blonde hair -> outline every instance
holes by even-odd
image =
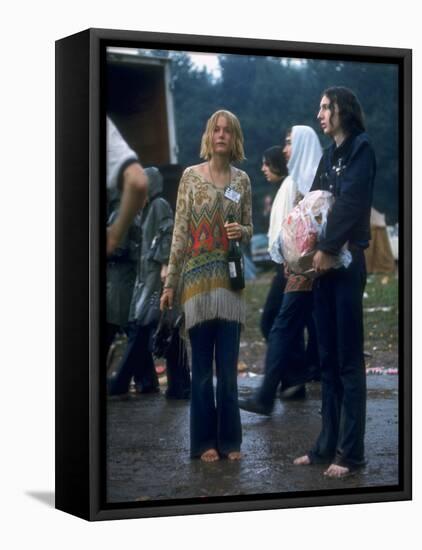
[[[225,110],[218,110],[209,118],[203,135],[201,140],[200,157],[205,160],[209,160],[212,156],[212,137],[219,117],[222,116],[226,119],[233,134],[233,141],[231,153],[231,161],[241,161],[245,159],[243,143],[243,135],[238,118],[232,112]]]

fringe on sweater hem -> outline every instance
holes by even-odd
[[[219,319],[238,322],[244,327],[245,321],[245,303],[242,297],[242,293],[229,290],[223,288],[219,288],[206,293],[202,293],[193,297],[184,303],[183,307],[185,315],[185,330],[187,331],[192,327],[210,320]]]

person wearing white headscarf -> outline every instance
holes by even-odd
[[[312,184],[314,175],[322,155],[322,151],[319,140],[314,130],[309,126],[297,125],[287,131],[283,152],[287,166],[288,175],[282,182],[275,196],[271,210],[268,234],[268,250],[274,258],[276,269],[276,273],[271,284],[263,310],[260,326],[263,336],[267,341],[274,320],[280,309],[286,282],[281,258],[278,252],[278,239],[283,222],[299,201],[309,190]],[[266,174],[265,170],[264,163],[262,171]],[[294,140],[294,147],[291,146]]]
[[[305,390],[304,383],[314,377],[310,373],[310,358],[317,356],[316,333],[312,318],[312,282],[302,276],[289,275],[278,312],[273,321],[268,337],[268,346],[265,361],[265,375],[262,385],[252,397],[238,401],[240,408],[249,411],[270,416],[273,408],[278,387],[282,382],[282,390],[295,388],[300,391],[295,395],[304,396]],[[281,229],[281,224],[297,203],[311,188],[322,154],[322,150],[318,137],[313,129],[307,126],[293,126],[292,130],[287,132],[284,150],[289,175],[283,182],[275,198],[270,218],[269,239],[270,249],[277,239]],[[305,356],[304,341],[304,333],[305,325],[308,331],[309,341]],[[274,302],[274,293],[271,288],[270,293]]]
[[[309,126],[298,125],[293,127],[290,136],[292,149],[290,157],[287,164],[289,175],[293,180],[299,193],[304,196],[310,189],[312,185],[318,165],[322,156],[322,150],[319,139],[315,131]]]
[[[298,125],[292,127],[291,131],[287,133],[284,151],[287,160],[288,176],[280,187],[274,199],[270,217],[270,223],[268,235],[269,239],[269,251],[277,238],[280,232],[282,222],[293,209],[299,200],[310,190],[317,167],[322,156],[322,149],[317,135],[313,129],[308,126]]]

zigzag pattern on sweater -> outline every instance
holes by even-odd
[[[206,202],[200,212],[192,211],[189,229],[189,238],[187,250],[188,256],[196,256],[204,252],[211,252],[214,250],[221,250],[228,251],[229,244],[226,232],[224,228],[225,219],[231,214],[231,208],[227,208],[227,212],[223,213],[223,206],[222,201],[217,199],[210,208]]]
[[[208,204],[204,204],[200,212],[192,212],[189,230],[190,235],[186,253],[186,261],[184,269],[182,302],[184,303],[196,295],[212,291],[218,288],[229,289],[227,254],[229,243],[224,226],[224,220],[221,201],[217,199],[210,208]]]
[[[225,251],[217,251],[215,250],[211,253],[201,253],[200,255],[193,257],[187,262],[183,276],[183,289],[182,300],[183,304],[187,300],[198,294],[209,292],[218,288],[224,288],[229,290],[230,286],[228,276],[228,269]]]
[[[227,258],[229,243],[224,225],[230,215],[243,226],[243,237],[250,238],[252,231],[250,182],[245,173],[235,169],[231,187],[239,193],[240,199],[237,203],[224,196],[224,190],[217,188],[192,168],[186,168],[179,186],[174,231],[166,286],[177,290],[185,313],[185,321],[187,329],[197,324],[216,318],[230,320],[244,323],[245,315],[245,306],[241,291],[233,291],[230,286]]]

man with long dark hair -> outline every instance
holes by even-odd
[[[328,217],[326,233],[319,243],[312,265],[320,275],[314,286],[315,312],[321,364],[322,402],[322,430],[314,446],[307,454],[296,459],[294,464],[328,463],[329,467],[324,473],[329,477],[342,477],[365,464],[364,443],[366,412],[366,376],[363,351],[363,314],[362,301],[366,278],[364,249],[368,247],[370,236],[370,215],[376,167],[374,152],[366,134],[362,109],[354,93],[345,87],[332,87],[323,91],[318,118],[323,132],[335,141],[324,153],[311,190],[323,189],[335,194],[335,203]],[[337,254],[346,242],[352,255],[352,262],[348,268],[332,269]]]

